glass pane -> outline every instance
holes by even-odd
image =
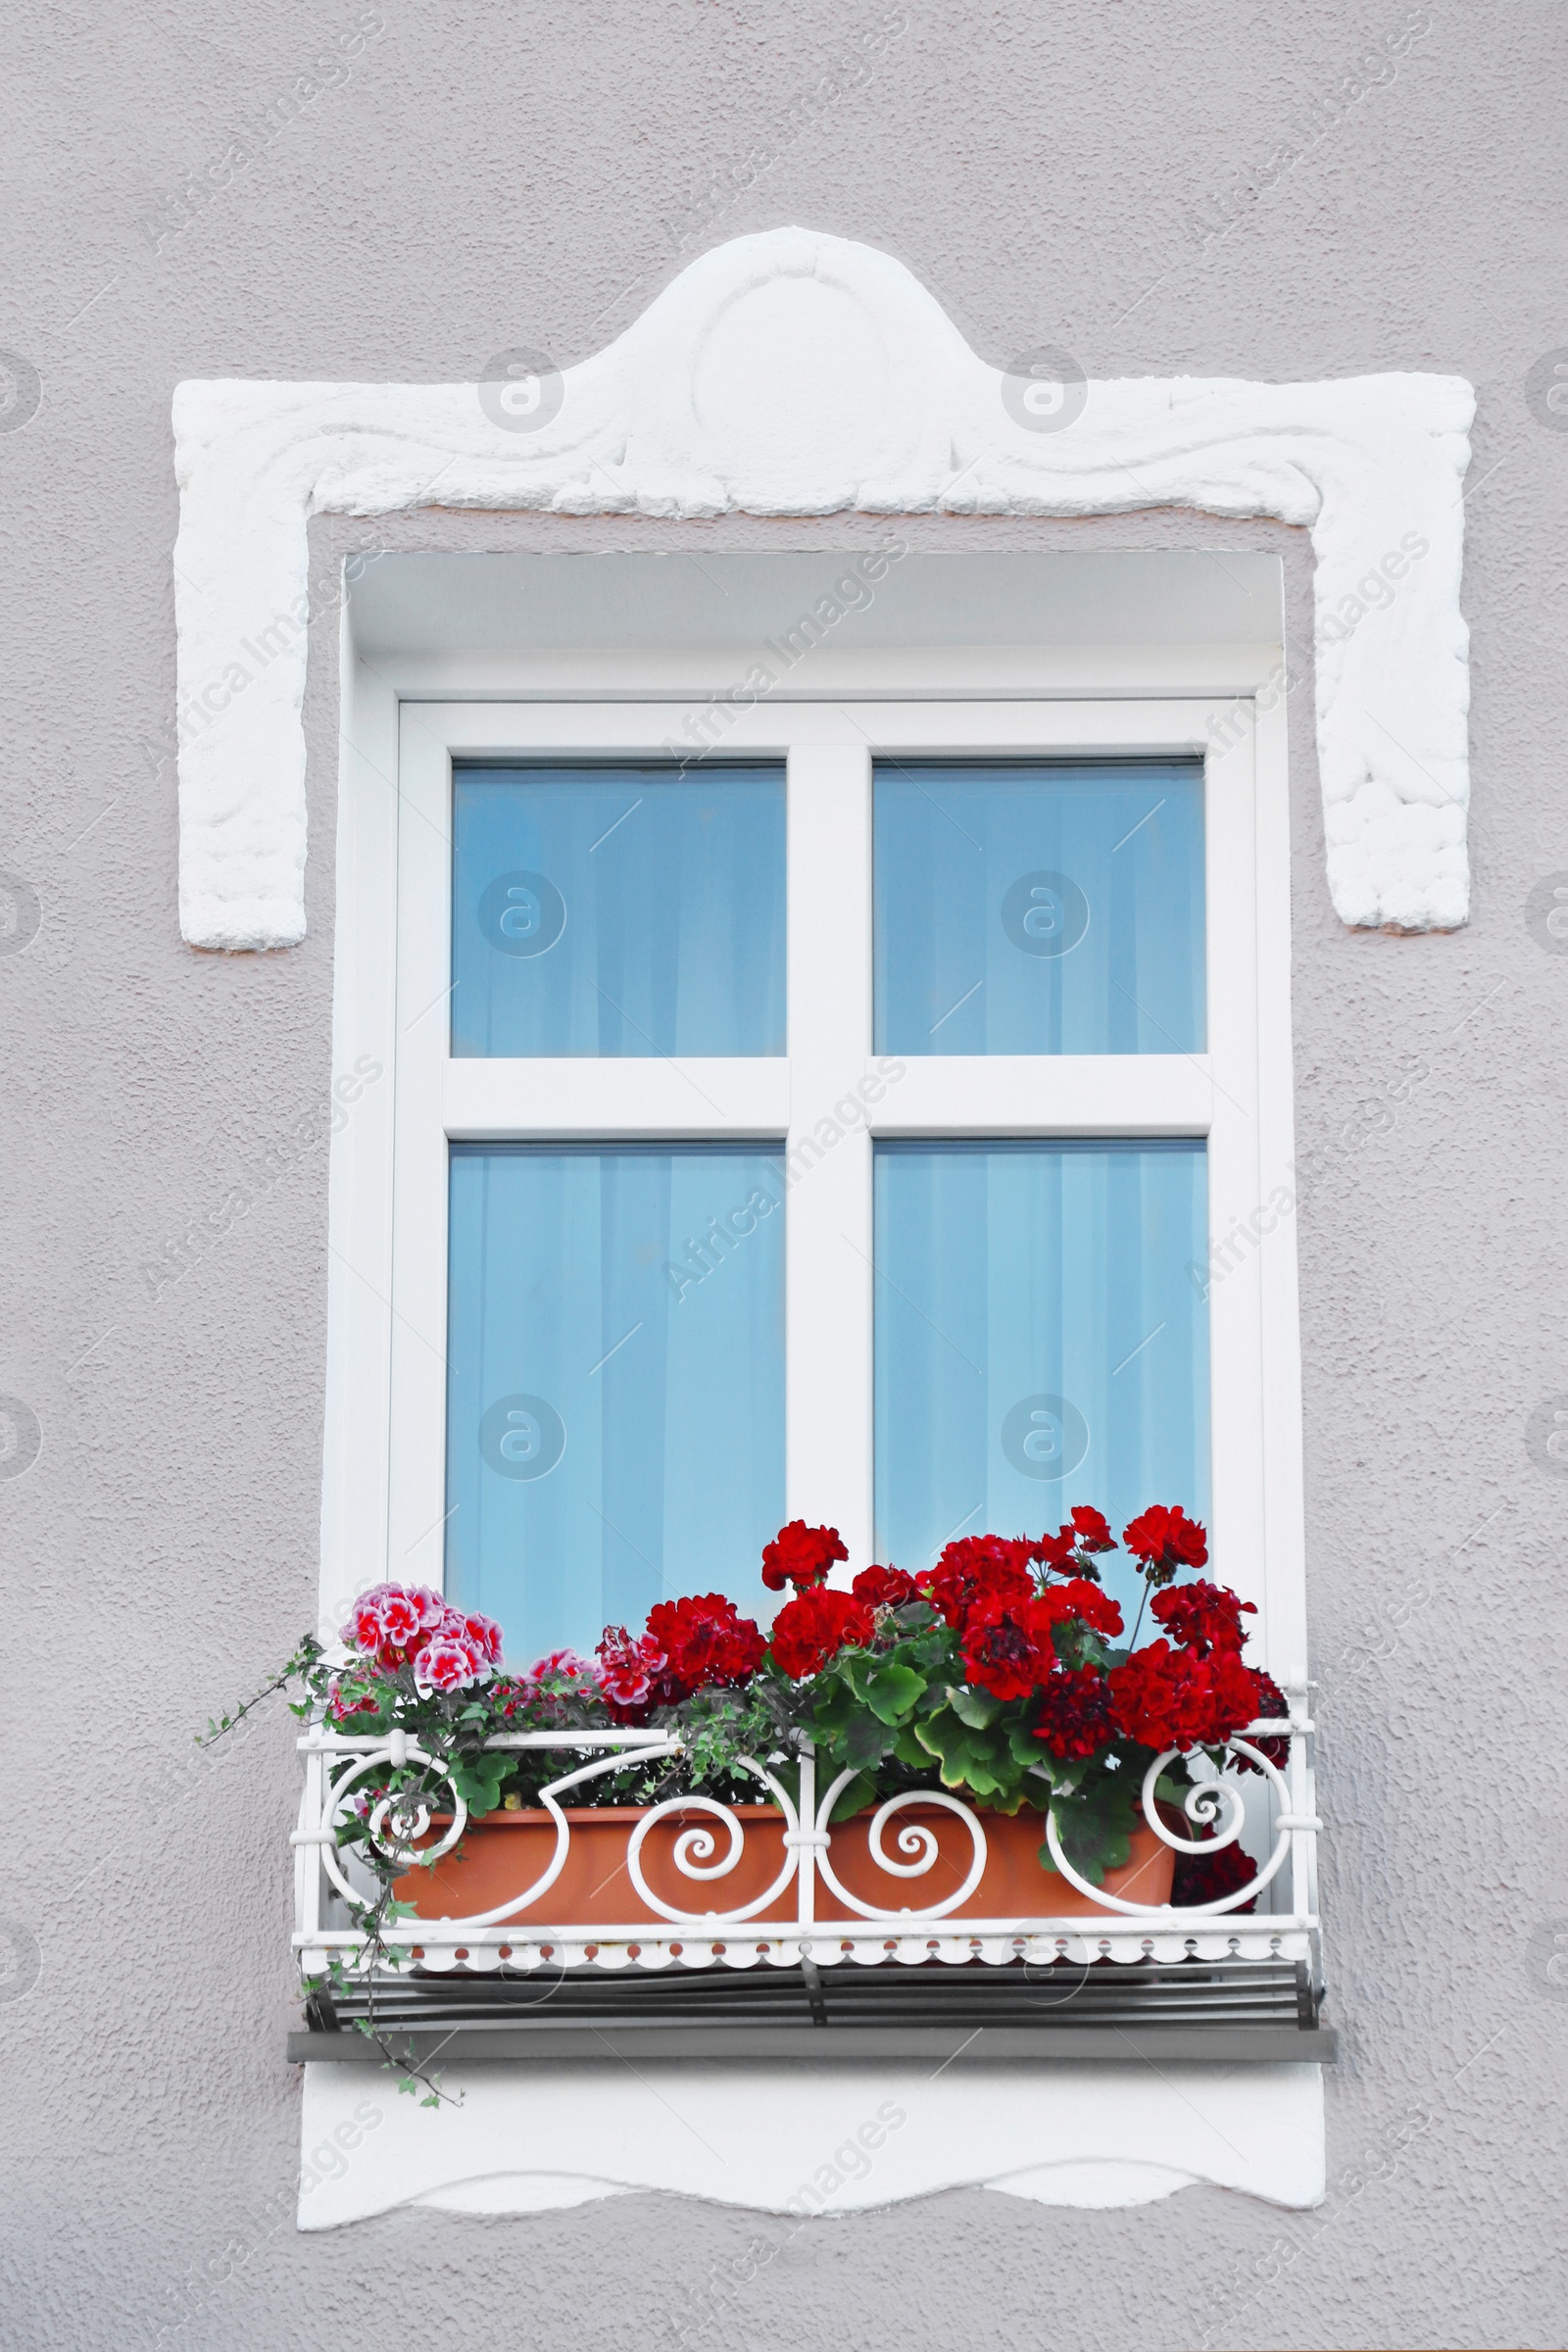
[[[1209,1490],[1205,1152],[1201,1142],[879,1145],[875,1161],[876,1270],[875,1339],[877,1559],[916,1571],[956,1534],[1053,1532],[1075,1502],[1104,1510],[1115,1535],[1147,1503],[1178,1504],[1207,1524]],[[1125,1605],[1134,1584],[1113,1572],[1107,1581]]]
[[[779,1161],[760,1148],[664,1147],[649,1150],[453,1147],[451,1173],[446,1591],[502,1621],[513,1664],[566,1645],[589,1651],[607,1623],[637,1625],[661,1597],[721,1590],[755,1615],[764,1604],[759,1555],[783,1519],[783,1189]]]
[[[783,766],[703,765],[682,774],[671,766],[457,768],[454,787],[452,1054],[456,1056],[605,1056],[781,1054],[785,1050],[785,799]]]
[[[1202,766],[1200,761],[930,765],[878,761],[875,772],[875,1051],[908,1054],[1153,1054],[1202,1051],[1205,1043]]]

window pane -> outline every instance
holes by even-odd
[[[1178,1504],[1207,1523],[1209,1493],[1207,1312],[1200,1291],[1206,1262],[1206,1165],[1201,1142],[878,1146],[875,1159],[876,1283],[875,1334],[877,1557],[916,1571],[956,1534],[1053,1532],[1075,1502],[1103,1509],[1115,1535],[1147,1503]],[[1107,1582],[1126,1605],[1133,1580],[1112,1573]]]
[[[754,1615],[764,1604],[759,1554],[783,1518],[783,1221],[779,1161],[757,1147],[627,1150],[453,1147],[451,1188],[446,1591],[502,1621],[514,1664],[565,1644],[589,1651],[607,1623],[638,1624],[656,1600],[680,1593],[724,1591]]]
[[[1200,761],[924,765],[879,760],[875,772],[875,1050],[905,1054],[1143,1054],[1203,1051],[1205,1040],[1202,767]]]
[[[785,1050],[785,803],[783,766],[704,765],[686,772],[651,765],[457,769],[454,790],[452,1053],[455,1056],[781,1054]]]

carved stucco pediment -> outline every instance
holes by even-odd
[[[1018,401],[1019,381],[979,360],[933,298],[897,260],[856,243],[791,228],[727,242],[691,265],[612,345],[556,379],[533,425],[481,401],[474,386],[190,381],[175,390],[181,929],[191,944],[236,951],[288,946],[304,936],[307,523],[318,513],[370,515],[429,506],[668,516],[929,513],[1072,516],[1176,505],[1229,516],[1269,515],[1309,530],[1315,558],[1316,724],[1332,903],[1347,924],[1446,929],[1467,919],[1467,634],[1458,604],[1472,388],[1462,378],[1406,372],[1294,385],[1185,377],[1088,382],[1043,429]],[[1360,589],[1397,569],[1397,594]]]

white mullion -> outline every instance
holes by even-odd
[[[588,1057],[510,1058],[474,1056],[446,1061],[443,1079],[444,1126],[449,1137],[470,1140],[777,1140],[788,1122],[789,1070],[783,1057]]]
[[[856,1571],[870,1561],[872,1538],[872,1249],[871,1145],[861,1094],[871,1040],[871,767],[857,728],[849,741],[795,746],[789,756],[788,944],[791,1103],[787,1163],[786,1299],[787,1514],[838,1525]]]
[[[1168,1054],[1144,1055],[997,1055],[910,1057],[872,1114],[872,1133],[882,1136],[938,1137],[1117,1136],[1203,1134],[1209,1125],[1213,1089],[1207,1055]]]

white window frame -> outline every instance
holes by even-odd
[[[789,1192],[786,1207],[786,1512],[839,1525],[857,1569],[872,1556],[872,1148],[876,1137],[1201,1136],[1207,1140],[1210,1242],[1240,1235],[1210,1290],[1213,1573],[1258,1606],[1254,1649],[1280,1680],[1305,1676],[1305,1627],[1298,1311],[1294,1226],[1288,781],[1283,698],[1258,694],[1262,670],[1216,694],[1212,661],[1191,654],[1194,692],[1171,693],[1172,654],[1161,648],[1158,695],[1023,696],[972,653],[933,657],[920,690],[837,674],[821,699],[771,697],[725,720],[718,755],[785,760],[788,777],[788,1050],[782,1058],[453,1060],[449,1055],[451,786],[453,760],[660,759],[671,742],[714,736],[711,700],[693,689],[658,696],[611,655],[574,670],[574,699],[442,700],[357,663],[345,633],[347,743],[341,786],[334,1068],[379,1068],[333,1146],[321,1622],[336,1625],[352,1592],[383,1578],[440,1583],[445,1503],[448,1145],[457,1140],[801,1140],[857,1089],[867,1112]],[[878,755],[954,758],[1204,757],[1208,1045],[1202,1054],[910,1058],[891,1086],[871,1050],[871,776]]]

